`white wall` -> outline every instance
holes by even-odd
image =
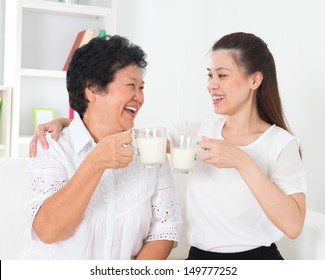
[[[3,83],[3,72],[4,54],[4,16],[5,6],[5,2],[4,0],[0,0],[0,85],[4,84]]]
[[[324,18],[325,0],[290,0],[284,1],[248,0],[244,1],[230,0],[117,0],[117,33],[126,36],[147,51],[149,64],[145,81],[145,92],[146,102],[138,119],[138,126],[170,125],[173,121],[184,119],[196,121],[203,119],[212,113],[212,106],[206,90],[207,53],[214,42],[227,33],[238,31],[252,32],[261,37],[267,42],[276,60],[280,90],[286,115],[293,131],[301,139],[307,176],[308,190],[307,202],[310,208],[325,213],[325,131],[324,127],[325,115],[325,53]]]

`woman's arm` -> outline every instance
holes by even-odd
[[[255,162],[251,158],[247,157],[237,169],[240,174],[256,198],[263,210],[272,222],[291,239],[297,238],[303,227],[305,218],[306,208],[305,195],[303,192],[299,192],[289,195],[283,192],[280,188],[280,186],[285,187],[291,184],[305,184],[304,179],[301,175],[303,172],[302,163],[300,158],[298,146],[295,146],[295,142],[290,142],[278,157],[275,169],[271,179],[265,176]]]
[[[166,259],[169,255],[173,247],[174,242],[173,241],[165,240],[156,240],[158,241],[154,241],[146,242],[139,253],[136,258],[136,260],[162,260]]]
[[[64,129],[63,128],[67,126],[71,123],[71,119],[65,118],[59,118],[50,122],[38,125],[37,129],[34,131],[34,135],[29,145],[29,155],[30,157],[34,157],[36,156],[37,148],[37,142],[39,138],[41,145],[46,149],[48,148],[48,143],[45,137],[45,132],[50,132],[52,133],[52,137],[55,141],[59,139],[60,132]]]
[[[285,234],[290,238],[293,239],[298,237],[303,227],[306,209],[305,196],[303,193],[298,193],[290,195],[287,195],[268,178],[264,175],[252,159],[247,159],[243,165],[237,169],[239,173],[249,187],[265,213],[273,223],[275,225]]]
[[[33,227],[36,234],[41,241],[49,244],[64,240],[72,234],[81,221],[85,210],[104,170],[98,164],[95,157],[93,155],[89,155],[82,163],[70,180],[67,184],[54,194],[44,201],[33,221]]]
[[[90,200],[105,169],[110,168],[122,168],[128,165],[132,161],[134,153],[133,148],[122,146],[122,143],[131,144],[132,142],[131,130],[105,137],[95,146],[81,164],[68,182],[56,192],[47,198],[39,209],[33,221],[33,228],[39,239],[46,243],[54,243],[68,238],[74,231],[80,223]],[[51,177],[53,173],[51,169],[50,172],[45,173],[43,178],[46,182],[42,183],[47,189],[43,191],[52,191],[54,179]],[[50,148],[45,156],[49,158],[47,155],[52,149]],[[31,177],[31,184],[35,184]],[[34,192],[40,192],[36,188]]]
[[[305,196],[303,192],[300,192],[290,195],[285,194],[276,184],[281,183],[281,181],[275,183],[264,174],[252,158],[246,153],[237,147],[223,140],[216,140],[205,138],[201,143],[201,147],[206,151],[198,155],[198,159],[214,165],[219,168],[235,168],[243,179],[265,213],[275,226],[276,226],[290,238],[296,238],[300,233],[303,227],[306,209]],[[284,151],[279,155],[278,162],[279,177],[294,176],[296,171],[290,165],[296,165],[298,171],[303,169],[299,167],[300,161],[298,147],[294,146],[294,142],[288,144]]]

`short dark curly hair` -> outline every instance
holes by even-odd
[[[71,108],[75,110],[82,118],[88,106],[88,101],[85,95],[85,88],[94,87],[98,91],[105,91],[108,84],[112,82],[115,74],[118,70],[133,64],[139,66],[143,72],[147,65],[145,52],[138,46],[133,44],[127,39],[117,35],[100,38],[94,38],[87,44],[76,50],[71,60],[67,73],[66,85],[69,95],[69,101]]]

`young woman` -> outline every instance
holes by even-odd
[[[240,32],[227,35],[216,42],[212,47],[210,65],[208,69],[208,83],[207,87],[217,116],[202,123],[198,134],[203,137],[200,146],[205,151],[197,156],[199,161],[189,181],[187,195],[188,236],[191,247],[188,259],[283,259],[274,244],[285,234],[290,238],[296,238],[302,230],[305,216],[305,184],[304,171],[299,149],[299,142],[289,131],[283,113],[277,83],[276,70],[273,57],[266,44],[255,35]]]

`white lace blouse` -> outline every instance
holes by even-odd
[[[135,258],[145,242],[160,240],[171,240],[175,242],[175,246],[179,241],[182,223],[168,158],[161,168],[146,169],[142,166],[137,155],[128,167],[120,169],[106,169],[96,189],[86,210],[82,221],[72,236],[63,241],[52,244],[45,244],[38,239],[32,228],[33,219],[43,202],[67,183],[83,160],[96,144],[77,115],[68,128],[64,129],[58,142],[53,141],[48,134],[49,149],[45,150],[38,144],[38,152],[36,158],[31,159],[27,173],[27,210],[29,221],[29,227],[26,233],[25,245],[20,258],[25,259],[131,259]]]

